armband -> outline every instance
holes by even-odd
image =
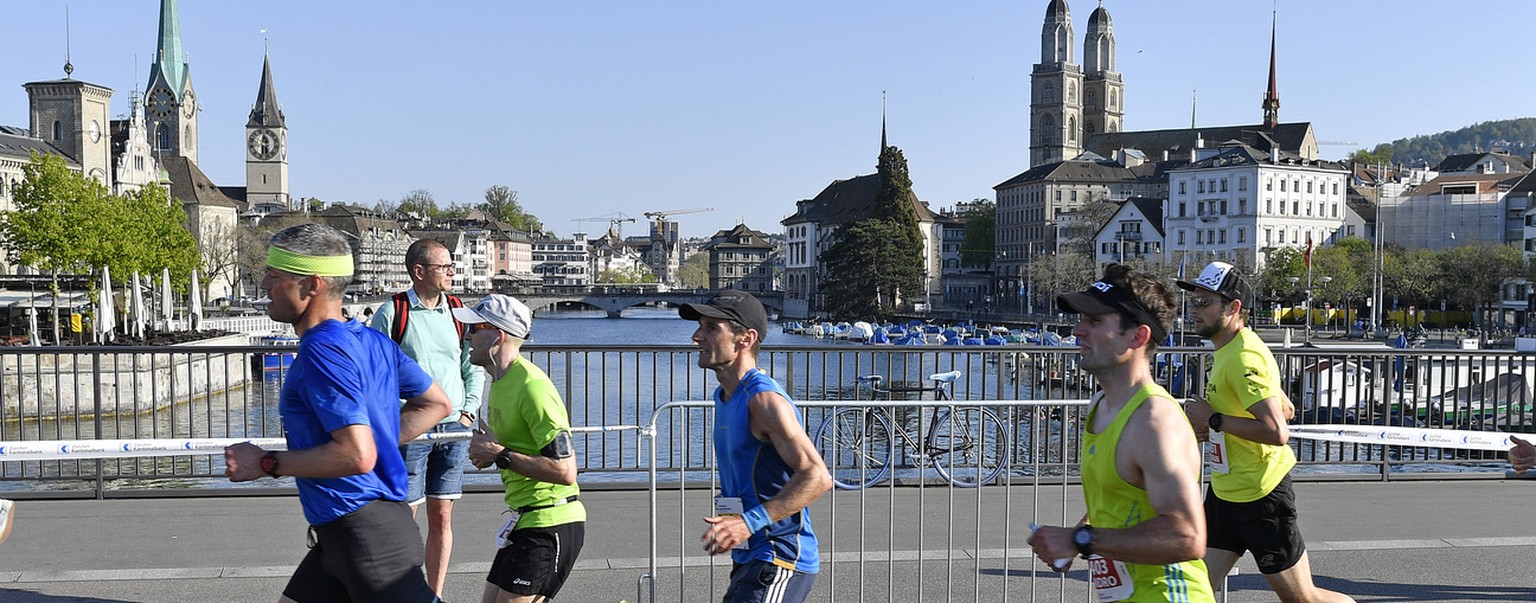
[[[750,532],[754,534],[764,529],[772,523],[767,511],[763,506],[759,505],[750,509],[745,510],[742,516]]]
[[[542,456],[553,459],[558,460],[572,457],[574,454],[572,442],[569,431],[562,431],[557,433],[553,440],[540,451]]]

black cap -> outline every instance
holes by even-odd
[[[1099,315],[1117,313],[1149,327],[1152,335],[1152,341],[1160,342],[1167,338],[1168,328],[1150,312],[1135,296],[1129,284],[1121,280],[1111,278],[1107,273],[1105,278],[1092,284],[1082,292],[1064,294],[1057,296],[1057,305],[1070,312],[1086,315]]]
[[[1203,290],[1215,293],[1230,300],[1242,301],[1245,308],[1252,301],[1252,289],[1250,284],[1233,265],[1224,262],[1216,261],[1207,265],[1201,273],[1193,282],[1175,281],[1177,286],[1187,291]]]
[[[763,305],[757,298],[745,292],[736,290],[724,290],[704,304],[684,304],[679,307],[679,316],[684,319],[694,321],[704,316],[733,322],[758,332],[760,342],[766,338],[767,330],[767,316]]]

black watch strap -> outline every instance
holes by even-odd
[[[1073,532],[1073,541],[1079,553],[1083,558],[1087,558],[1093,554],[1094,540],[1094,528],[1090,525],[1081,525]]]
[[[1211,430],[1221,432],[1224,421],[1224,415],[1220,413],[1212,413],[1208,420],[1208,425]]]
[[[499,469],[506,470],[510,469],[512,463],[511,450],[504,448],[495,458],[494,463]]]

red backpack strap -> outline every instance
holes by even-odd
[[[458,308],[465,307],[463,303],[458,297],[451,295],[447,295],[448,304],[450,308]],[[464,337],[466,328],[464,324],[455,317],[454,317],[453,321],[457,331],[460,341],[462,341]],[[449,314],[452,315],[451,309]]]
[[[403,340],[409,318],[410,302],[407,292],[402,291],[392,297],[394,309],[394,315],[390,330],[390,334],[393,340],[398,344]]]

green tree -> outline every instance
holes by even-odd
[[[1381,143],[1369,151],[1363,149],[1359,149],[1349,155],[1349,160],[1355,163],[1369,165],[1375,165],[1379,164],[1390,165],[1392,161],[1394,152],[1393,145],[1388,143]]]
[[[961,251],[961,266],[969,268],[985,268],[991,266],[995,252],[996,206],[992,201],[984,199],[976,199],[976,209],[966,215],[964,242]]]
[[[833,235],[833,243],[822,257],[827,267],[824,281],[832,286],[826,288],[828,311],[836,316],[858,319],[888,316],[905,297],[920,298],[923,292],[926,263],[922,234],[918,223],[906,160],[898,147],[885,146],[880,155],[877,174],[880,184],[870,215],[855,223],[842,226]],[[870,258],[868,251],[879,248],[884,254]]]
[[[188,225],[188,218],[181,204],[170,196],[166,189],[158,185],[148,185],[126,196],[116,198],[120,220],[116,227],[131,241],[122,246],[122,254],[119,258],[102,257],[101,264],[110,266],[116,273],[125,275],[134,270],[144,274],[153,274],[168,268],[173,276],[173,282],[182,282],[194,269],[212,262],[228,262],[232,259],[223,250],[230,246],[231,233],[225,231],[207,234],[210,239],[206,257],[199,254],[205,248],[194,238]],[[205,269],[204,276],[213,277],[211,271]]]
[[[397,207],[398,211],[415,215],[424,219],[436,219],[441,213],[436,200],[428,190],[418,189],[410,192],[398,202]]]
[[[616,283],[621,284],[650,283],[657,282],[656,276],[649,271],[636,267],[628,268],[611,268],[600,272],[595,283]]]
[[[494,185],[485,190],[485,201],[477,207],[491,219],[509,224],[516,230],[522,232],[540,232],[544,229],[541,221],[533,215],[525,211],[518,201],[518,192],[502,185]]]
[[[703,289],[709,286],[709,274],[708,270],[709,258],[707,252],[699,251],[688,256],[681,265],[676,273],[679,284],[683,287],[694,289]]]
[[[91,262],[110,254],[106,248],[129,242],[119,240],[119,232],[113,226],[119,216],[113,215],[111,195],[105,187],[93,179],[71,172],[59,156],[34,154],[28,164],[23,167],[24,178],[13,187],[14,209],[0,214],[0,234],[9,259],[48,272],[93,273],[100,265],[92,266]]]
[[[1383,265],[1383,295],[1401,306],[1414,305],[1422,308],[1429,306],[1429,302],[1438,298],[1437,289],[1440,278],[1440,269],[1438,254],[1428,249],[1421,248],[1410,250],[1405,250],[1393,246],[1384,250]],[[1383,304],[1391,309],[1392,305],[1384,298]]]
[[[1516,247],[1507,245],[1482,244],[1449,248],[1440,254],[1441,276],[1443,282],[1455,284],[1446,291],[1448,299],[1465,307],[1473,309],[1476,323],[1480,326],[1486,324],[1484,314],[1491,307],[1496,307],[1500,302],[1502,289],[1507,281],[1521,276],[1525,271],[1523,253]]]

